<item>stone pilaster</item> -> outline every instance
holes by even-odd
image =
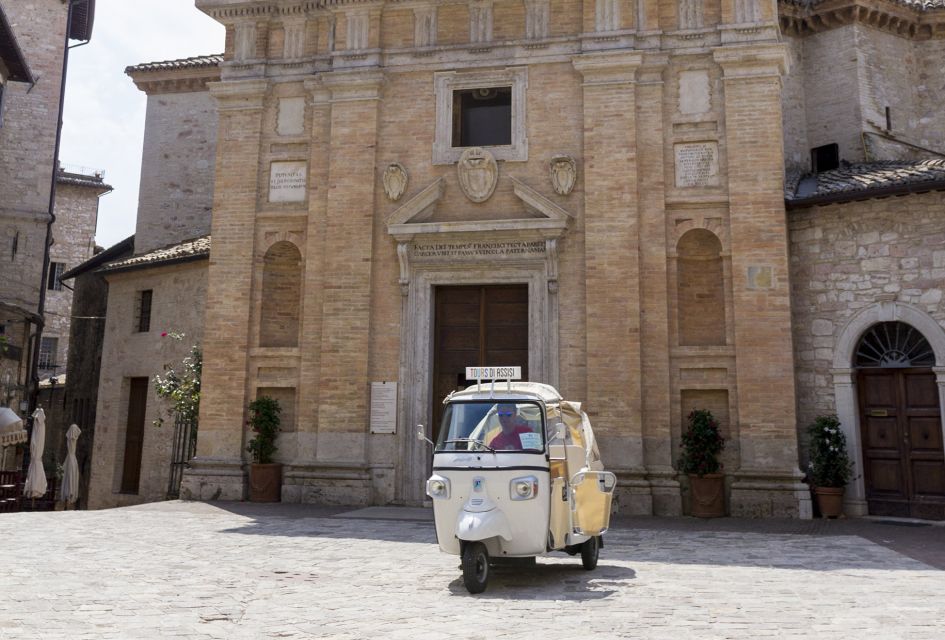
[[[321,350],[318,410],[318,461],[364,462],[368,412],[369,350],[374,218],[375,154],[377,143],[378,112],[384,75],[374,71],[339,71],[322,76],[323,85],[331,92],[328,191],[325,211],[324,238]]]
[[[808,516],[810,512],[809,495],[797,467],[797,450],[794,381],[786,372],[794,371],[786,224],[783,200],[783,171],[781,97],[781,77],[784,72],[785,52],[783,45],[771,44],[717,48],[713,56],[723,69],[732,259],[732,278],[738,398],[740,469],[735,472],[731,493],[731,514],[737,516]]]
[[[205,323],[201,410],[196,456],[184,477],[181,493],[184,498],[240,500],[244,494],[243,450],[246,403],[247,357],[250,348],[249,311],[246,301],[247,293],[252,290],[255,221],[259,180],[259,153],[263,106],[268,83],[261,79],[210,84],[210,90],[218,104],[219,120],[211,253]]]
[[[665,129],[663,109],[664,77],[668,58],[664,53],[645,57],[637,75],[636,96],[636,122],[638,157],[638,196],[640,216],[640,286],[641,308],[640,344],[645,373],[642,377],[643,456],[653,501],[653,514],[658,515],[681,515],[680,490],[673,464],[670,412],[667,408],[672,407],[670,379],[667,256],[664,145]]]
[[[585,236],[588,411],[604,445],[605,464],[619,472],[621,484],[619,494],[624,512],[648,514],[652,512],[652,501],[643,465],[640,327],[640,268],[639,241],[640,227],[637,168],[636,74],[643,55],[636,52],[586,54],[573,59],[574,67],[583,75],[584,99]]]

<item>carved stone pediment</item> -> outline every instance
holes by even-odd
[[[500,219],[469,221],[429,222],[445,192],[445,183],[442,177],[438,178],[428,186],[408,200],[390,215],[387,221],[389,233],[401,242],[408,241],[419,235],[437,235],[455,233],[469,234],[474,233],[491,234],[499,232],[539,238],[557,238],[565,232],[573,218],[570,213],[536,190],[515,178],[508,176],[508,180],[512,183],[514,193],[536,217],[516,219]]]

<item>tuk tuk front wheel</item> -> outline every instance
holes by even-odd
[[[489,575],[489,554],[483,542],[470,542],[464,548],[462,558],[463,581],[466,588],[472,594],[481,593],[486,589]]]
[[[582,564],[585,570],[594,570],[598,563],[600,545],[599,544],[599,539],[597,536],[593,536],[581,545],[581,552]]]

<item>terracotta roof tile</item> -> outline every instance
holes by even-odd
[[[211,241],[211,236],[207,236],[191,239],[136,256],[105,265],[98,271],[105,273],[156,266],[205,258],[209,256]]]
[[[785,198],[789,204],[801,204],[806,200],[839,199],[856,199],[897,190],[913,189],[927,184],[931,189],[945,189],[945,158],[919,161],[886,161],[867,163],[845,164],[838,169],[802,176],[789,174],[785,181]]]
[[[178,69],[191,69],[217,66],[223,62],[223,54],[214,54],[173,60],[150,62],[127,67],[124,73],[128,74],[140,72],[173,70]]]

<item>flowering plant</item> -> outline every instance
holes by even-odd
[[[810,478],[815,486],[840,488],[846,485],[852,474],[852,463],[847,452],[845,435],[840,427],[840,422],[836,415],[824,415],[816,417],[815,422],[808,427],[810,461],[808,465]]]
[[[679,470],[683,473],[701,476],[716,473],[723,467],[717,457],[724,448],[724,439],[719,430],[719,424],[710,411],[702,409],[694,409],[688,416],[688,429],[682,436],[682,454],[677,462]]]
[[[154,386],[157,397],[172,400],[172,408],[166,413],[179,419],[192,422],[196,421],[199,413],[200,393],[202,366],[202,353],[198,345],[193,345],[188,356],[183,359],[179,365],[164,364],[165,375],[155,375]],[[162,332],[162,338],[169,337],[177,341],[183,341],[185,334],[176,332]],[[154,422],[155,426],[161,426],[164,418],[158,417]]]
[[[279,430],[281,407],[278,401],[268,396],[262,396],[249,404],[250,416],[249,425],[255,436],[249,441],[247,449],[252,455],[253,462],[260,464],[270,464],[277,449],[275,442]]]

